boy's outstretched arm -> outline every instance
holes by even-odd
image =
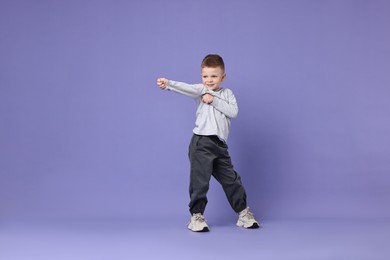
[[[201,84],[189,84],[166,79],[167,78],[158,78],[157,81],[157,85],[162,89],[172,90],[173,91],[190,97],[195,98],[199,97],[206,93],[207,90],[206,87]]]

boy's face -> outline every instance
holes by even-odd
[[[203,84],[210,90],[211,90],[215,91],[220,89],[220,85],[223,80],[225,79],[226,75],[224,71],[223,71],[221,67],[214,67],[216,68],[210,67],[203,67],[201,71],[202,81]]]

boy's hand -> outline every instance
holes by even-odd
[[[164,78],[158,78],[157,80],[157,84],[160,88],[161,89],[165,89],[167,87],[168,83],[168,79]]]
[[[203,95],[202,98],[203,103],[210,104],[213,102],[214,97],[210,94],[207,93]]]

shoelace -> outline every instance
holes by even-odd
[[[205,222],[205,218],[201,215],[195,215],[195,219],[196,221]]]
[[[204,222],[206,221],[204,217],[204,216],[197,214],[192,216],[195,217],[195,221]],[[187,224],[187,225],[190,224],[190,223],[192,219],[191,217],[191,219]]]
[[[248,210],[244,212],[241,217],[243,218],[246,217],[249,219],[254,219],[254,217],[253,213]]]

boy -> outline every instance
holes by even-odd
[[[189,188],[190,198],[189,208],[192,216],[188,225],[188,229],[197,232],[204,232],[210,230],[203,216],[207,202],[207,194],[209,187],[209,182],[212,175],[221,184],[229,202],[234,211],[239,215],[236,225],[240,227],[249,228],[258,228],[259,224],[254,218],[246,204],[246,193],[241,181],[240,177],[234,169],[228,151],[228,147],[226,143],[230,129],[231,119],[236,117],[238,112],[238,108],[234,94],[231,90],[220,86],[226,77],[223,58],[218,55],[214,54],[209,54],[202,60],[201,69],[202,84],[196,84],[192,85],[163,78],[157,78],[157,85],[162,89],[171,90],[178,93],[194,98],[197,104],[196,119],[195,126],[189,148],[190,170],[190,184]]]

